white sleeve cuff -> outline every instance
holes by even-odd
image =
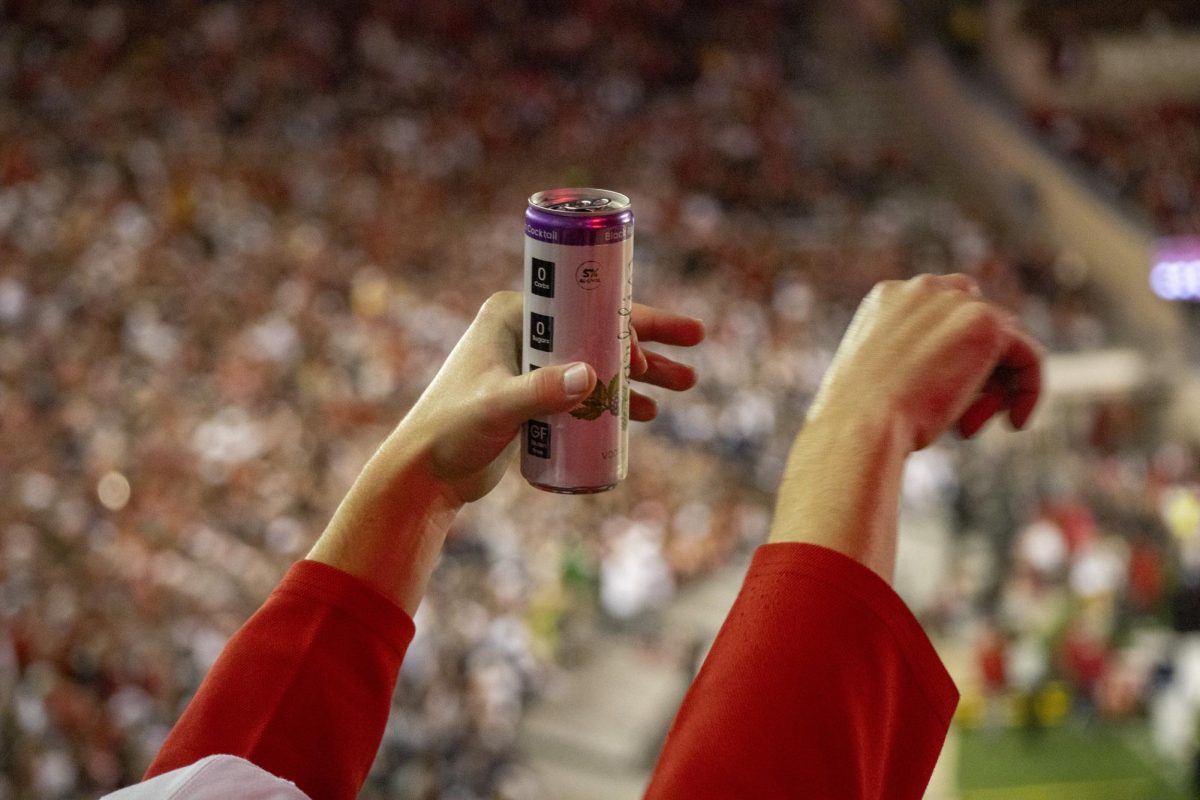
[[[159,775],[151,779],[106,795],[100,800],[227,800],[234,797],[244,800],[312,800],[293,783],[277,777],[248,761],[232,755],[211,755],[188,766]]]

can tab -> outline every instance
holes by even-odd
[[[585,213],[604,209],[612,204],[612,200],[609,198],[581,198],[553,204],[546,207],[550,210]]]

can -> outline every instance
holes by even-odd
[[[521,472],[530,484],[546,491],[574,494],[595,493],[613,488],[626,475],[629,411],[630,328],[634,218],[629,199],[618,192],[588,188],[566,188],[538,192],[529,198],[525,217],[523,347],[522,370],[527,373],[542,367],[578,361],[589,363],[598,375],[595,387],[581,405],[571,411],[529,420],[522,429]]]

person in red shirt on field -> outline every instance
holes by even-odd
[[[959,694],[917,622],[889,585],[895,561],[899,488],[904,460],[954,425],[966,437],[1003,409],[1017,428],[1026,424],[1039,394],[1039,349],[1003,311],[983,300],[970,277],[926,275],[878,284],[858,309],[793,446],[781,485],[769,541],[757,550],[740,593],[668,733],[646,796],[650,798],[921,798]],[[456,510],[492,490],[509,463],[520,424],[530,417],[569,410],[589,394],[596,376],[587,364],[569,364],[520,375],[521,296],[507,291],[489,299],[426,391],[362,471],[307,558],[294,566],[258,612],[233,636],[140,783],[109,796],[121,799],[227,797],[332,800],[356,796],[381,740],[399,667],[413,634],[413,617]],[[635,306],[635,378],[680,391],[696,382],[692,368],[641,348],[642,343],[694,346],[704,336],[701,322],[647,306]],[[654,402],[634,393],[630,413],[636,420],[654,417]]]
[[[1107,637],[1102,631],[1103,623],[1091,618],[1080,618],[1073,621],[1066,630],[1060,648],[1060,655],[1063,671],[1074,687],[1076,703],[1081,713],[1088,719],[1097,712],[1097,696],[1101,683],[1110,667],[1111,653]]]
[[[1162,552],[1148,532],[1143,531],[1135,539],[1131,547],[1129,558],[1128,576],[1129,604],[1135,612],[1141,614],[1150,614],[1163,599],[1166,582],[1166,571]]]

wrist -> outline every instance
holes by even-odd
[[[417,443],[392,435],[378,450],[363,469],[307,557],[328,564],[357,577],[391,598],[411,615],[415,613],[449,528],[461,504],[431,472],[427,452]]]
[[[813,431],[816,438],[823,437],[828,441],[840,441],[851,437],[883,450],[902,460],[917,449],[915,445],[916,433],[906,414],[901,411],[902,402],[890,396],[885,386],[877,386],[868,391],[851,392],[823,387],[808,410],[801,436]]]
[[[873,453],[877,457],[902,462],[914,449],[914,432],[905,415],[897,411],[889,404],[875,401],[869,397],[850,400],[835,400],[813,409],[806,415],[804,426],[796,440],[811,441],[810,447],[835,448],[835,453],[825,453],[851,459]]]
[[[865,564],[890,582],[895,558],[896,524],[903,464],[911,448],[911,433],[900,417],[874,405],[861,410],[838,404],[825,404],[811,415],[794,443],[781,484],[770,536],[771,542],[788,541],[807,542],[829,547]]]
[[[459,498],[450,480],[437,470],[437,441],[420,426],[406,425],[407,418],[385,440],[364,468],[355,485],[378,483],[394,501],[404,496],[415,510],[425,508],[457,511],[466,503]]]

